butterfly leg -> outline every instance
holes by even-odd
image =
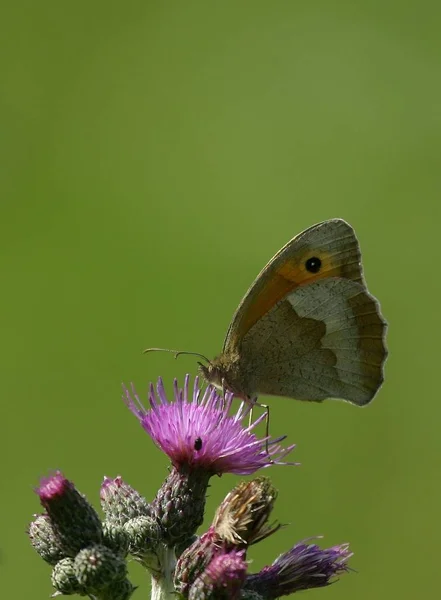
[[[257,402],[257,399],[254,399],[253,406],[258,406],[263,409],[265,410],[266,416],[265,421],[266,425],[265,432],[265,439],[266,437],[265,446],[266,452],[269,456],[269,439],[270,417],[270,409],[269,405],[263,404]],[[269,461],[273,462],[271,459]]]
[[[253,412],[254,404],[251,404],[251,407],[249,411],[249,422],[248,426],[250,427],[252,423]]]
[[[222,408],[224,409],[226,402],[226,395],[228,391],[227,383],[226,382],[225,378],[222,378],[221,382],[222,388],[222,392],[223,404]]]

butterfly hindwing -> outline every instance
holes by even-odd
[[[329,397],[345,399],[359,405],[366,404],[372,399],[383,380],[384,344],[385,323],[379,314],[377,302],[360,283],[338,278],[331,278],[314,282],[307,288],[300,287],[281,301],[259,321],[258,326],[253,327],[244,338],[240,353],[240,362],[243,379],[249,382],[255,393],[292,397],[301,400],[322,400]]]

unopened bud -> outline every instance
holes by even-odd
[[[129,549],[129,537],[123,526],[119,526],[106,521],[102,524],[103,530],[103,544],[109,548],[115,553],[123,557],[127,556]]]
[[[54,532],[66,556],[75,556],[79,550],[91,544],[100,543],[102,539],[102,528],[100,520],[96,512],[83,495],[78,492],[72,482],[68,481],[59,471],[55,474],[42,480],[37,491],[41,502],[48,514]]]
[[[129,551],[132,556],[145,567],[155,571],[160,568],[156,551],[158,545],[161,541],[161,530],[155,519],[145,516],[141,516],[129,520],[124,526],[124,530],[127,535],[129,543]]]
[[[28,530],[28,534],[32,545],[40,556],[47,562],[52,565],[54,565],[59,561],[65,557],[62,547],[56,535],[49,517],[47,514],[37,515],[31,523]]]
[[[147,501],[136,490],[126,483],[119,476],[113,479],[105,477],[101,487],[100,493],[101,505],[106,516],[106,520],[116,525],[122,526],[130,519],[140,516],[150,516],[150,507]]]
[[[88,593],[96,593],[101,591],[115,582],[123,580],[126,576],[127,572],[127,567],[125,561],[119,556],[115,554],[108,548],[102,545],[95,545],[84,549],[79,552],[74,561],[74,569],[76,577],[81,585],[86,589]]]
[[[216,555],[221,551],[217,543],[218,537],[211,526],[207,532],[199,538],[184,551],[177,562],[174,577],[174,584],[176,591],[187,597],[190,587],[191,587]]]
[[[51,577],[52,584],[58,593],[58,594],[69,595],[75,594],[84,595],[84,590],[75,575],[74,563],[74,559],[69,557],[61,560],[57,563],[53,569]]]

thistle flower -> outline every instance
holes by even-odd
[[[101,506],[106,515],[106,520],[103,525],[104,541],[108,547],[121,553],[125,546],[135,559],[148,567],[156,566],[157,561],[155,551],[156,546],[160,540],[160,528],[154,516],[154,511],[144,498],[133,488],[122,480],[122,476],[113,479],[105,477],[100,490]]]
[[[124,531],[129,542],[129,552],[134,558],[146,568],[153,572],[160,570],[157,552],[159,547],[162,542],[161,535],[161,529],[156,519],[148,516],[141,516],[128,520],[124,526]]]
[[[32,545],[40,556],[47,562],[52,565],[54,565],[59,561],[65,557],[63,548],[55,532],[48,514],[35,515],[35,517],[28,529],[28,534]]]
[[[203,470],[209,475],[231,473],[246,475],[275,464],[288,464],[281,461],[294,447],[294,444],[284,449],[279,444],[286,436],[275,439],[267,438],[259,439],[253,431],[265,418],[265,413],[248,426],[243,425],[244,418],[249,416],[250,407],[242,401],[235,415],[229,416],[234,394],[226,393],[225,397],[220,396],[212,386],[208,386],[203,394],[199,386],[199,378],[195,377],[193,390],[189,390],[189,377],[187,374],[183,390],[179,389],[176,379],[174,383],[174,401],[168,402],[162,379],[158,380],[156,394],[152,384],[150,385],[149,398],[150,409],[146,410],[132,387],[132,395],[125,387],[123,398],[127,405],[139,420],[142,426],[161,450],[167,454],[176,469]]]
[[[51,577],[52,584],[56,591],[56,595],[70,595],[74,594],[85,595],[86,591],[81,585],[76,577],[74,565],[74,559],[69,557],[61,560],[54,566]]]
[[[105,517],[103,524],[85,497],[59,471],[41,481],[37,493],[45,510],[43,515],[35,515],[28,531],[32,545],[44,560],[53,566],[52,583],[56,591],[53,596],[78,594],[99,600],[129,600],[136,589],[127,578],[126,556],[130,553],[152,576],[152,597],[156,600],[176,595],[185,600],[269,600],[302,590],[329,585],[334,576],[349,570],[347,563],[351,555],[346,544],[322,550],[315,544],[301,542],[258,573],[247,575],[246,553],[249,546],[261,541],[279,529],[280,525],[269,522],[277,494],[269,479],[262,477],[237,485],[221,503],[207,532],[198,538],[195,534],[204,517],[207,490],[211,476],[232,473],[248,475],[274,464],[297,464],[282,462],[295,446],[281,447],[284,438],[258,437],[254,429],[265,419],[265,415],[247,423],[251,407],[242,401],[235,414],[232,410],[233,395],[228,393],[222,398],[211,385],[202,391],[197,377],[191,391],[187,375],[182,391],[174,381],[174,399],[167,400],[162,380],[158,380],[156,391],[150,385],[148,410],[143,407],[135,391],[125,390],[123,398],[158,447],[168,455],[172,464],[167,477],[151,504],[119,476],[113,479],[105,477],[99,493]]]
[[[114,479],[105,477],[101,486],[100,493],[101,506],[106,516],[106,521],[115,525],[122,526],[131,519],[141,516],[149,516],[151,511],[148,503],[135,489],[123,481],[122,476],[118,476]]]
[[[213,521],[213,527],[220,539],[230,546],[248,546],[256,543],[271,535],[280,528],[280,524],[267,524],[277,496],[277,492],[268,478],[261,477],[248,482],[241,482],[228,494],[218,508]]]
[[[59,547],[63,550],[65,556],[75,556],[78,551],[91,544],[102,542],[102,525],[96,512],[83,495],[78,492],[73,483],[69,481],[59,471],[48,477],[41,480],[39,487],[36,491],[40,498],[41,503],[46,510]]]
[[[191,587],[188,596],[189,600],[234,600],[239,597],[241,589],[246,577],[247,564],[244,557],[244,551],[231,551],[233,552],[216,555],[204,571]]]
[[[245,549],[250,545],[261,541],[279,529],[279,525],[268,525],[268,520],[278,493],[267,478],[257,478],[248,482],[242,482],[228,494],[217,510],[212,524],[206,533],[196,540],[183,552],[178,561],[175,571],[175,587],[182,595],[187,596],[191,587],[218,555],[234,553],[240,548]]]
[[[217,554],[223,551],[220,541],[213,527],[210,527],[207,531],[193,542],[182,554],[178,560],[174,574],[174,583],[176,591],[185,597],[187,597],[191,587]]]
[[[116,525],[108,521],[104,521],[102,524],[103,532],[103,544],[115,553],[123,557],[126,557],[129,551],[130,545],[130,538],[124,526]]]
[[[276,464],[285,464],[281,460],[293,449],[293,445],[283,449],[280,444],[284,436],[275,440],[268,438],[259,439],[252,430],[264,419],[264,414],[248,426],[243,425],[244,418],[249,416],[250,407],[243,402],[234,416],[229,415],[234,395],[228,393],[224,399],[210,385],[202,394],[197,376],[191,393],[189,384],[190,376],[186,376],[184,387],[181,391],[174,380],[174,402],[168,402],[162,379],[158,379],[157,392],[150,386],[149,400],[150,408],[146,411],[134,389],[131,394],[125,387],[123,399],[155,442],[170,458],[174,467],[151,505],[155,517],[162,527],[164,541],[169,548],[185,543],[196,531],[203,520],[206,492],[210,476],[227,473],[250,474],[261,468]]]
[[[75,558],[74,563],[74,571],[76,578],[81,586],[89,593],[99,593],[115,583],[124,580],[127,574],[127,566],[125,561],[119,556],[115,554],[108,548],[102,545],[92,545],[80,551]]]
[[[264,567],[259,573],[248,576],[244,587],[244,598],[251,591],[250,597],[255,592],[266,600],[270,600],[302,590],[329,585],[333,577],[348,570],[347,561],[352,555],[348,548],[348,544],[339,545],[326,549],[322,549],[315,544],[298,543],[289,551],[278,557],[271,566]]]

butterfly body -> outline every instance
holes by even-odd
[[[246,400],[253,400],[261,394],[288,397],[310,401],[321,401],[327,398],[339,398],[361,406],[370,402],[383,382],[383,367],[387,354],[385,343],[386,323],[381,315],[378,302],[368,291],[363,278],[358,241],[351,226],[341,219],[335,219],[313,226],[296,237],[277,253],[259,275],[238,307],[227,333],[222,354],[200,369],[209,382],[233,392]]]

